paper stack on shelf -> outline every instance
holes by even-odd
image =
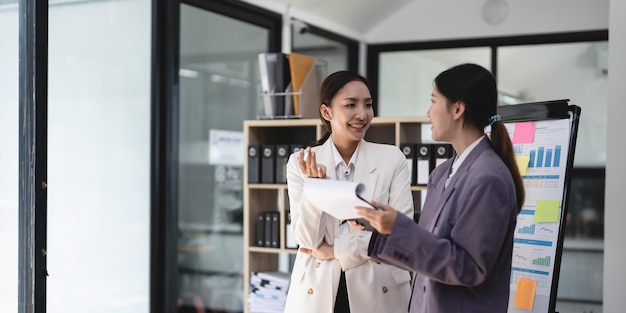
[[[274,271],[268,272],[252,272],[250,280],[250,292],[248,296],[248,304],[250,312],[265,312],[270,313],[274,312],[281,313],[284,311],[284,306],[290,279],[290,273]]]

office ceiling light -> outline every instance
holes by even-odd
[[[504,21],[508,14],[509,9],[508,4],[505,0],[488,0],[484,5],[482,11],[482,15],[484,20],[488,23],[494,25],[499,24]]]

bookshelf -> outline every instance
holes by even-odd
[[[288,218],[289,205],[287,184],[249,183],[248,177],[249,164],[247,156],[244,161],[243,211],[244,281],[244,312],[251,312],[248,307],[248,297],[251,272],[268,271],[276,271],[279,266],[279,259],[281,255],[295,254],[298,250],[286,248],[286,222]],[[308,144],[322,136],[323,128],[319,119],[287,119],[283,120],[248,120],[243,122],[244,141],[245,147],[252,145]],[[366,137],[367,141],[394,145],[398,147],[403,143],[422,143],[422,126],[429,123],[428,117],[376,117],[372,121]],[[279,242],[276,248],[256,246],[257,225],[256,221],[259,214],[265,211],[279,211]],[[412,186],[415,211],[419,212],[421,205],[421,193],[427,188],[424,186]]]

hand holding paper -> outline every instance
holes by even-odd
[[[345,181],[310,178],[305,178],[303,186],[303,194],[312,204],[318,208],[340,220],[356,219],[360,218],[355,208],[357,206],[367,207],[375,209],[373,205],[364,199],[362,195],[365,190],[365,186],[360,183]]]
[[[381,234],[390,234],[393,229],[398,215],[398,211],[391,206],[376,202],[371,202],[375,206],[376,210],[372,210],[362,207],[357,207],[358,215],[364,217],[361,219],[368,223],[370,227],[374,229]]]

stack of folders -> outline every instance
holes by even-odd
[[[280,236],[280,231],[279,227],[280,221],[280,215],[278,211],[265,211],[258,214],[256,229],[256,246],[274,248],[279,248],[280,244],[279,240]],[[298,248],[292,233],[291,228],[289,213],[287,213],[287,217],[285,223],[285,248],[292,249]]]
[[[257,246],[262,247],[279,248],[279,221],[280,217],[278,211],[267,211],[265,212],[260,212],[257,219],[257,233],[256,231]]]
[[[248,145],[248,183],[253,184],[259,183],[268,184],[286,184],[286,167],[290,154],[299,150],[303,146],[300,144],[266,144],[262,145]]]
[[[400,148],[407,159],[407,163],[411,176],[411,185],[418,186],[423,186],[427,185],[430,174],[435,168],[453,156],[453,148],[451,144],[445,143],[401,143]]]
[[[290,280],[290,273],[275,271],[273,272],[252,272],[250,282],[250,290],[248,298],[248,303],[250,311],[255,312],[277,312],[282,313],[283,311]]]

